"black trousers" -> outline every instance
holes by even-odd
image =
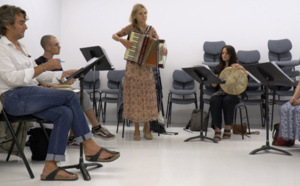
[[[210,107],[212,119],[212,128],[216,128],[215,127],[222,129],[222,110],[224,114],[224,119],[225,125],[232,125],[233,121],[234,111],[235,105],[239,103],[240,100],[239,100],[238,96],[225,94],[227,95],[216,95],[211,97],[210,102]]]

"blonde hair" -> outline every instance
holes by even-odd
[[[134,5],[131,12],[130,16],[129,21],[134,27],[137,27],[137,21],[135,17],[137,13],[140,8],[143,8],[147,11],[146,7],[142,4],[138,3]]]

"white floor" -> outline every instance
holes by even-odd
[[[106,141],[96,138],[95,139],[98,143],[110,149],[120,151],[122,156],[114,162],[103,164],[102,168],[94,169],[89,171],[91,177],[91,181],[84,181],[79,170],[75,169],[70,169],[71,171],[79,173],[79,180],[71,182],[50,182],[40,181],[39,176],[42,170],[43,162],[34,162],[30,160],[31,154],[30,149],[26,147],[25,152],[36,178],[31,180],[21,159],[13,156],[11,162],[5,162],[5,158],[4,153],[0,155],[0,186],[20,185],[37,186],[50,185],[79,186],[83,185],[96,186],[136,186],[140,185],[145,186],[213,186],[219,185],[224,186],[251,186],[256,185],[269,186],[293,186],[299,185],[300,181],[299,173],[300,153],[300,146],[297,140],[295,147],[283,148],[279,148],[291,152],[292,156],[288,156],[274,150],[265,151],[261,151],[254,155],[248,155],[253,150],[259,148],[266,144],[266,133],[264,129],[258,129],[261,133],[242,140],[241,136],[233,134],[231,140],[223,140],[217,144],[207,140],[202,141],[198,139],[187,142],[183,142],[187,138],[200,135],[198,132],[190,133],[182,130],[182,127],[176,127],[172,126],[167,129],[168,132],[179,132],[179,135],[160,135],[154,134],[154,138],[151,142],[144,139],[140,141],[133,141],[133,127],[127,127],[125,131],[125,138],[121,138],[121,130],[114,140]],[[68,147],[66,153],[67,161],[60,164],[61,166],[78,163],[79,151],[78,147]],[[115,131],[115,125],[106,125],[111,131]],[[213,131],[209,129],[208,137],[213,137]]]

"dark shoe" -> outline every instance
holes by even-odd
[[[74,137],[69,137],[67,144],[67,145],[72,146],[80,146],[80,143],[76,142]]]
[[[93,133],[95,137],[99,137],[103,139],[112,139],[116,136],[111,133],[110,132],[107,128],[103,127],[99,128],[101,129],[95,130],[96,129],[92,128],[92,133]]]
[[[92,156],[91,154],[90,156],[88,155],[85,156],[85,158],[87,161],[96,162],[111,162],[119,158],[120,157],[120,153],[115,151],[111,151],[103,147],[101,147],[99,151],[94,155]],[[107,151],[109,153],[113,154],[113,156],[109,158],[105,159],[103,159],[99,157],[101,153],[103,150]]]
[[[214,138],[212,138],[216,141],[221,141],[221,137],[220,137],[221,135],[221,131],[217,131],[216,133],[215,131]]]
[[[41,180],[46,181],[73,181],[78,179],[78,175],[67,171],[60,167],[57,168],[57,169],[50,173],[50,174],[46,176],[41,174],[40,176]],[[68,173],[74,175],[73,179],[72,177],[67,177],[59,175],[56,174],[61,170],[63,170]]]
[[[232,129],[231,125],[225,125],[224,130],[223,137],[221,138],[226,139],[230,139],[231,137],[231,127]]]
[[[231,130],[224,129],[223,137],[221,138],[226,139],[230,139],[231,137]]]

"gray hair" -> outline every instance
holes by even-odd
[[[28,20],[27,16],[26,11],[25,11],[19,7],[18,7],[11,5],[4,5],[0,7],[0,35],[5,35],[7,30],[5,26],[7,24],[13,25],[15,22],[15,15],[22,14],[24,15],[25,20]]]

